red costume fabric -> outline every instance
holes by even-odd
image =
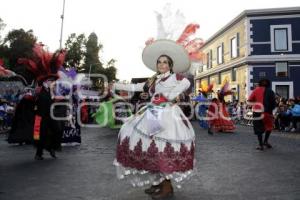
[[[248,101],[252,102],[256,102],[255,103],[252,108],[253,112],[263,112],[263,108],[264,98],[265,87],[256,87],[251,94],[248,99]]]
[[[266,112],[264,112],[263,115],[263,121],[265,128],[266,131],[272,131],[273,129],[274,122],[274,118],[273,115]]]
[[[255,102],[255,103],[252,108],[254,113],[255,112],[263,113],[263,120],[265,131],[272,131],[274,123],[274,118],[272,114],[273,113],[264,112],[264,107],[265,91],[265,87],[256,87],[251,94],[248,99],[249,102]],[[271,105],[271,102],[270,103]]]
[[[208,115],[209,119],[208,122],[211,129],[215,132],[223,132],[230,133],[234,132],[235,128],[235,127],[232,121],[229,116],[228,112],[227,112],[225,104],[220,102],[219,100],[215,100],[217,101],[212,101],[212,102],[208,109]]]
[[[88,122],[88,107],[85,102],[86,101],[82,102],[81,113],[81,122],[86,123]]]

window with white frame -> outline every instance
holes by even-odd
[[[286,51],[288,50],[288,46],[287,29],[285,28],[276,28],[278,29],[274,29],[274,45],[275,51]]]
[[[288,63],[286,62],[276,62],[276,76],[283,77],[289,76],[288,75]]]
[[[212,67],[212,50],[209,50],[209,54],[208,52],[206,56],[207,56],[207,69],[213,68]]]
[[[237,79],[237,68],[236,67],[232,69],[231,75],[232,77],[231,76],[232,81],[236,81]]]
[[[292,51],[292,38],[291,25],[271,25],[270,31],[271,37],[271,51],[274,52],[285,52]]]
[[[236,58],[238,55],[237,41],[237,37],[234,37],[232,38],[230,44],[231,42],[231,58]]]
[[[217,62],[218,64],[222,64],[223,62],[223,45],[219,45],[221,46],[218,46],[217,51]]]
[[[207,53],[206,56],[206,64],[208,70],[210,67],[210,53]]]

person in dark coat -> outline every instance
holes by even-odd
[[[18,143],[21,145],[24,143],[28,144],[32,144],[33,142],[33,133],[34,115],[35,117],[34,112],[35,100],[33,95],[29,94],[25,94],[22,98],[20,102],[17,104],[15,114],[12,121],[12,127],[9,133],[8,138],[8,143]]]
[[[35,159],[38,160],[43,160],[43,150],[46,149],[50,154],[54,158],[56,158],[55,150],[56,151],[61,149],[61,141],[63,130],[63,122],[61,121],[54,120],[51,114],[51,106],[54,102],[54,98],[51,98],[51,94],[50,90],[53,85],[53,82],[58,78],[55,76],[48,76],[39,81],[42,86],[41,90],[37,97],[35,111],[36,109],[34,128],[34,136],[35,144],[37,149]],[[58,110],[53,110],[52,114],[57,115]]]

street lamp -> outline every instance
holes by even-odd
[[[90,80],[91,68],[94,64],[95,65],[101,64],[102,66],[102,63],[100,62],[98,63],[93,63],[89,65],[89,78]]]
[[[60,49],[62,49],[62,42],[63,30],[64,18],[65,4],[65,0],[63,0],[63,8],[61,18],[62,19],[61,26],[60,41]]]

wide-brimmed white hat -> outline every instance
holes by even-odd
[[[180,45],[175,42],[171,40],[167,40],[163,39],[164,40],[157,40],[145,47],[142,54],[142,59],[145,65],[152,70],[156,72],[157,70],[157,59],[162,55],[166,55],[172,58],[173,62],[173,72],[177,73],[186,72],[190,67],[190,60],[187,52],[182,45]]]

